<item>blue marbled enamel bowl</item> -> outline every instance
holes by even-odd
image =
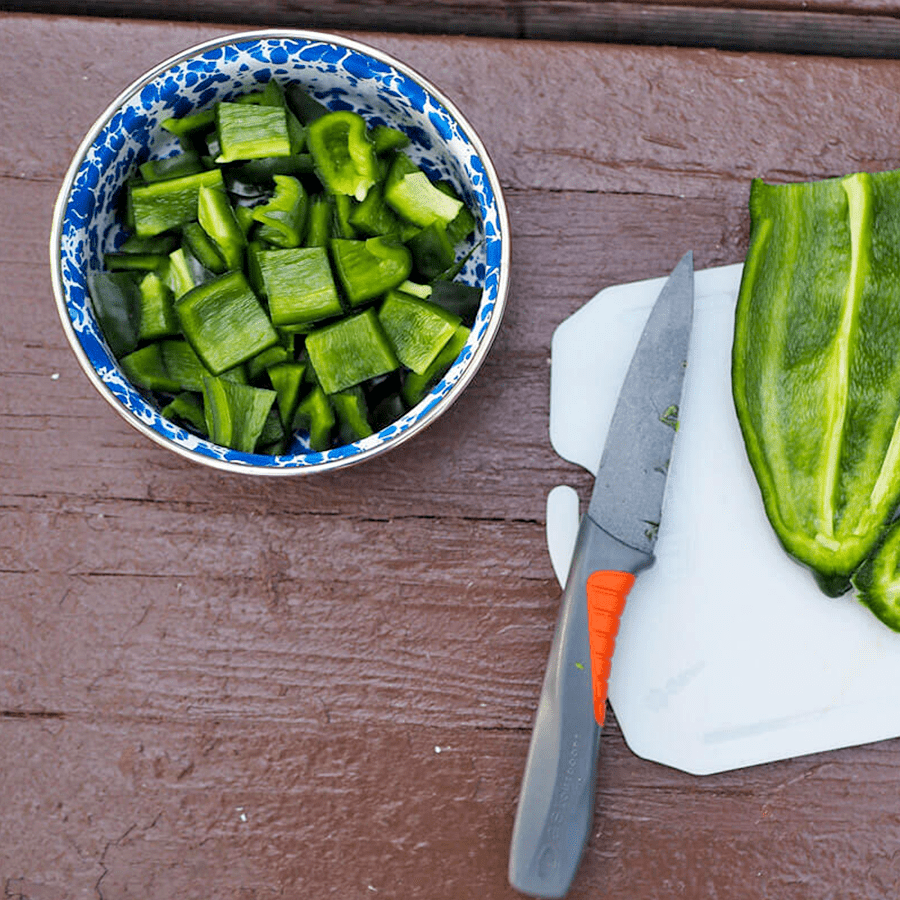
[[[506,299],[509,274],[509,224],[498,178],[478,135],[448,98],[410,67],[380,51],[343,37],[304,31],[278,29],[235,34],[203,43],[167,60],[134,82],[107,108],[83,140],[66,175],[55,208],[50,246],[54,292],[64,329],[81,366],[102,396],[135,428],[164,447],[197,462],[233,472],[275,475],[303,474],[354,465],[401,444],[433,422],[459,396],[481,365],[498,330]],[[87,289],[88,274],[101,268],[103,252],[115,249],[124,237],[118,218],[120,188],[137,166],[151,157],[165,156],[177,149],[175,139],[158,126],[163,120],[207,107],[247,91],[273,77],[285,84],[295,81],[330,108],[357,110],[373,125],[383,123],[407,132],[412,140],[407,152],[433,177],[451,181],[478,219],[472,253],[459,279],[483,287],[482,299],[470,339],[447,374],[422,402],[397,421],[368,438],[323,452],[311,452],[302,433],[295,436],[287,454],[276,456],[242,453],[209,443],[168,420],[123,376],[98,327]]]

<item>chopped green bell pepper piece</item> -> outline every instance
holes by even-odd
[[[278,342],[278,335],[264,309],[250,287],[242,271],[229,272],[193,289],[176,301],[176,311],[184,334],[211,373],[217,375],[247,360]]]
[[[235,218],[243,234],[248,247],[250,243],[250,232],[256,223],[253,217],[253,211],[252,207],[239,204],[234,207]]]
[[[353,239],[357,237],[356,232],[350,221],[353,209],[353,200],[348,195],[334,194],[329,197],[333,211],[332,226],[332,236],[336,238]]]
[[[396,155],[385,182],[384,195],[386,201],[400,216],[420,227],[425,227],[437,221],[445,226],[455,219],[463,207],[462,201],[446,194],[433,184],[425,173],[402,152]]]
[[[269,245],[264,244],[260,241],[252,239],[248,241],[247,248],[245,255],[245,264],[248,281],[256,294],[260,297],[265,298],[265,286],[262,277],[259,259],[261,253],[265,252],[269,249]]]
[[[167,254],[147,253],[143,254],[122,252],[108,252],[103,254],[104,269],[108,271],[122,271],[145,272],[159,271],[165,267],[167,259]]]
[[[433,291],[433,287],[429,284],[423,284],[407,280],[400,284],[396,289],[402,292],[419,298],[425,300],[429,299]]]
[[[435,184],[436,188],[451,197],[461,202],[462,206],[457,216],[446,225],[448,237],[454,246],[469,236],[475,229],[476,221],[474,216],[451,184],[442,181]]]
[[[140,255],[148,254],[157,255],[168,255],[179,246],[178,236],[173,234],[161,234],[150,237],[140,237],[134,234],[130,234],[118,249],[118,253],[132,253]]]
[[[409,250],[398,242],[377,236],[363,240],[331,239],[331,254],[342,285],[351,305],[357,305],[374,298],[397,286],[409,277],[412,267],[412,258]]]
[[[310,198],[308,210],[307,229],[304,244],[309,247],[328,247],[331,238],[333,207],[327,195],[318,195]]]
[[[306,431],[309,437],[310,449],[319,452],[329,449],[331,445],[331,437],[336,421],[335,414],[328,397],[320,386],[315,386],[299,403],[294,417],[293,428]]]
[[[369,436],[374,433],[368,419],[368,410],[363,392],[358,386],[330,395],[330,399],[337,416],[340,442],[344,444],[351,443]]]
[[[293,83],[284,86],[284,94],[286,105],[296,116],[303,125],[308,126],[312,121],[329,113],[329,108],[316,100],[298,84]]]
[[[174,392],[181,390],[182,385],[170,375],[166,367],[162,354],[161,342],[155,342],[135,350],[121,358],[119,362],[125,375],[133,384],[151,391]]]
[[[146,183],[194,174],[204,171],[204,167],[198,154],[194,150],[190,150],[162,159],[149,160],[138,167],[138,171]]]
[[[250,201],[268,199],[272,191],[274,176],[279,175],[299,176],[311,173],[313,169],[312,157],[307,154],[293,154],[289,156],[258,159],[227,167],[223,173],[224,182],[229,194]]]
[[[406,147],[410,142],[408,135],[398,129],[393,128],[385,125],[377,125],[369,131],[369,137],[373,144],[376,154],[381,155]]]
[[[399,363],[390,343],[374,311],[370,308],[362,313],[350,316],[311,332],[306,336],[305,345],[309,360],[324,391],[329,394],[346,389],[398,367]]]
[[[464,324],[472,328],[481,303],[483,292],[481,288],[466,284],[461,282],[438,280],[433,283],[431,293],[428,300],[459,316]]]
[[[172,291],[175,301],[195,287],[208,281],[212,276],[190,252],[185,245],[170,253],[168,263],[163,274],[164,283]]]
[[[176,395],[161,411],[162,415],[171,420],[182,423],[204,437],[208,436],[202,398],[194,392],[185,391]]]
[[[301,390],[304,385],[304,377],[306,369],[306,363],[287,361],[270,367],[267,371],[271,384],[276,393],[277,399],[277,406],[285,429],[291,428],[300,399]]]
[[[136,234],[140,237],[150,237],[181,226],[197,218],[197,206],[200,186],[223,188],[222,173],[220,169],[212,169],[194,174],[147,184],[130,183],[129,190],[130,213]]]
[[[279,250],[263,250],[257,256],[273,325],[282,326],[308,323],[339,315],[342,310],[326,250],[321,247],[310,247]]]
[[[193,149],[195,142],[200,139],[209,131],[215,127],[215,109],[209,109],[178,117],[172,117],[161,122],[161,127],[165,130],[178,137],[183,147],[187,149]]]
[[[276,185],[275,193],[268,203],[254,208],[252,217],[261,225],[257,233],[259,239],[282,248],[294,248],[300,246],[303,240],[307,214],[308,196],[301,182],[293,176],[277,175],[273,179]]]
[[[417,405],[424,397],[440,380],[450,367],[456,360],[463,349],[470,335],[470,330],[463,325],[459,325],[449,340],[425,372],[421,375],[411,371],[405,375],[402,392],[403,399],[411,407]]]
[[[149,341],[173,335],[178,332],[179,324],[174,310],[172,293],[157,272],[148,272],[141,280],[138,286],[141,298],[141,320],[139,337],[141,341]]]
[[[229,102],[219,102],[216,108],[216,124],[219,143],[219,154],[215,160],[217,164],[270,157],[290,156],[292,152],[291,138],[284,108]]]
[[[164,340],[159,342],[161,357],[165,370],[169,377],[178,384],[180,389],[197,392],[202,391],[202,376],[209,374],[190,344],[185,340],[181,338]]]
[[[135,384],[146,389],[172,393],[180,390],[197,391],[202,390],[202,378],[208,373],[188,343],[181,339],[165,339],[148,344],[122,357],[120,363],[127,377]]]
[[[434,281],[455,262],[454,246],[447,233],[447,228],[438,222],[434,222],[419,231],[406,242],[412,254],[414,267],[419,276],[426,281]]]
[[[293,358],[291,351],[283,344],[270,347],[253,357],[244,364],[249,382],[255,382],[268,371],[271,367],[288,362]]]
[[[376,183],[378,170],[374,147],[368,136],[365,120],[355,112],[343,110],[324,114],[307,125],[307,145],[313,159],[317,174],[325,187],[332,193],[351,196],[360,202],[364,199],[370,187]]]
[[[369,419],[373,431],[379,431],[400,419],[409,410],[400,392],[396,392],[383,398],[370,410]]]
[[[226,263],[213,241],[203,228],[199,222],[191,222],[182,227],[182,238],[185,249],[208,271],[212,274],[223,274],[226,270]]]
[[[215,443],[238,451],[250,453],[254,451],[276,397],[275,391],[237,383],[228,379],[205,376],[203,381],[204,410],[209,439]]]
[[[389,235],[400,234],[400,223],[392,211],[384,201],[383,192],[376,183],[368,192],[364,200],[351,209],[348,218],[349,223],[358,234],[369,236]]]
[[[255,447],[255,453],[277,456],[285,452],[288,436],[281,421],[278,411],[274,405],[270,408]]]
[[[433,303],[396,291],[389,291],[377,314],[379,319],[400,363],[418,374],[424,374],[460,324],[460,318]]]
[[[242,265],[246,239],[227,197],[224,187],[220,189],[201,186],[198,195],[198,222],[213,242],[228,269],[239,269]]]
[[[141,297],[137,282],[132,272],[95,272],[88,276],[89,291],[98,323],[113,355],[118,358],[134,350],[137,346],[140,335],[141,321]]]

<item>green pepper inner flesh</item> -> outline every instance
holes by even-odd
[[[733,383],[735,402],[748,453],[773,527],[788,551],[820,575],[820,584],[844,584],[875,545],[900,493],[900,285],[900,213],[896,212],[900,195],[900,173],[857,174],[809,184],[768,185],[755,181],[751,193],[751,240],[738,302],[733,353]]]

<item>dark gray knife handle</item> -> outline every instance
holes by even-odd
[[[581,521],[575,552],[568,575],[533,728],[513,830],[508,873],[510,884],[521,892],[542,898],[564,898],[578,869],[593,822],[600,729],[594,717],[587,614],[586,582],[590,573],[602,569],[636,572],[650,564],[652,557],[617,541],[585,515]]]

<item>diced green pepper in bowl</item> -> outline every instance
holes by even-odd
[[[103,256],[106,270],[92,276],[90,288],[99,323],[126,377],[156,400],[163,414],[216,444],[245,452],[279,454],[289,447],[296,431],[313,452],[360,440],[403,416],[452,365],[467,339],[481,290],[451,280],[468,258],[457,259],[457,246],[474,230],[475,218],[449,183],[435,183],[404,153],[410,136],[386,125],[371,127],[353,111],[330,111],[296,86],[269,81],[257,90],[162,124],[182,145],[182,152],[141,163],[127,187],[127,238]]]

